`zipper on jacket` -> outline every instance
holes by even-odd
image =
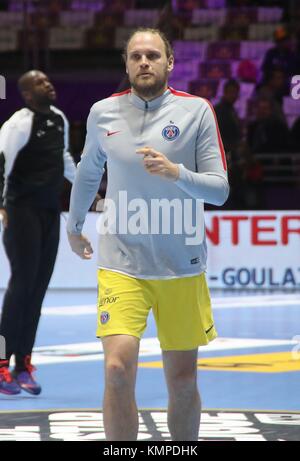
[[[145,101],[145,107],[143,117],[143,121],[142,123],[141,130],[140,134],[142,135],[144,131],[145,126],[146,116],[148,112],[148,101]]]

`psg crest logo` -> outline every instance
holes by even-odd
[[[100,320],[101,324],[105,324],[109,321],[110,317],[109,313],[104,311],[102,313],[101,311]]]
[[[180,131],[178,127],[174,125],[169,125],[165,127],[162,132],[162,135],[166,140],[171,141],[175,140],[179,135],[180,133]]]

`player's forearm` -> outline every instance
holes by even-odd
[[[64,176],[67,180],[73,184],[75,179],[76,171],[76,166],[72,157],[70,153],[69,152],[65,152],[64,155]]]
[[[195,199],[202,199],[207,203],[219,206],[223,205],[227,200],[229,193],[229,185],[227,179],[220,175],[212,173],[199,173],[193,172],[187,169],[182,165],[179,165],[179,177],[175,183],[179,188]]]
[[[98,191],[103,173],[96,172],[97,174],[87,171],[83,168],[78,168],[77,171],[71,194],[69,216],[67,224],[67,229],[70,234],[80,234],[88,211],[93,202]]]

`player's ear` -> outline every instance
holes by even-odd
[[[173,70],[174,66],[174,57],[172,54],[168,59],[168,72],[171,72]]]

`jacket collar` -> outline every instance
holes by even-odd
[[[170,89],[168,88],[162,95],[150,101],[146,101],[141,98],[135,94],[131,91],[129,95],[129,101],[135,106],[140,109],[145,110],[154,110],[165,104],[169,102],[172,97],[172,95]]]

